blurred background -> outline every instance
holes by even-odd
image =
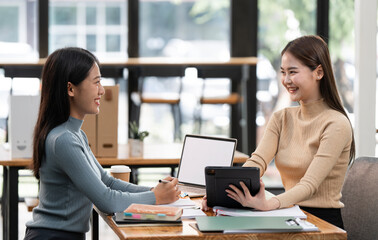
[[[245,36],[233,36],[232,13],[232,0],[138,0],[138,20],[129,15],[132,0],[106,0],[102,1],[86,0],[48,0],[48,13],[42,12],[48,20],[47,45],[41,45],[38,20],[39,3],[47,1],[27,0],[0,0],[0,62],[36,62],[40,58],[41,46],[49,54],[55,50],[67,46],[74,46],[86,48],[97,56],[101,63],[123,61],[127,59],[134,45],[130,45],[130,26],[136,26],[138,30],[137,52],[139,57],[161,57],[226,61],[232,56],[231,47],[231,37],[242,38]],[[258,62],[256,70],[257,88],[256,121],[256,145],[261,138],[268,120],[273,112],[292,104],[280,82],[280,52],[287,42],[302,35],[317,34],[317,14],[328,11],[329,17],[327,24],[329,31],[328,42],[338,87],[343,103],[354,125],[354,108],[353,84],[355,79],[354,0],[329,0],[327,9],[319,8],[319,0],[264,0],[257,3],[257,52]],[[181,139],[174,139],[174,119],[170,106],[145,104],[141,105],[140,128],[151,132],[144,142],[181,142],[186,133],[198,133],[208,135],[230,137],[230,105],[224,104],[199,106],[200,95],[212,96],[228,94],[232,85],[230,79],[222,78],[206,81],[206,88],[203,89],[204,79],[199,78],[197,68],[187,68],[183,77],[145,77],[143,90],[149,92],[180,91],[180,106],[182,117],[180,128],[182,133]],[[9,113],[9,95],[39,95],[40,80],[36,78],[7,78],[0,67],[0,144],[5,143],[7,132],[6,124]],[[103,85],[120,84],[118,131],[118,143],[127,143],[128,121],[127,71],[124,72],[126,81],[115,79],[103,79]],[[37,182],[28,170],[21,170],[19,197],[36,196],[38,191]],[[169,173],[170,169],[141,169],[139,184],[153,185],[156,179]],[[266,185],[273,188],[282,188],[281,180],[273,162],[264,178]],[[197,126],[195,119],[201,114],[201,130]],[[376,117],[376,128],[378,128],[378,117]]]

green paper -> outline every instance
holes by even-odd
[[[291,231],[301,231],[304,229],[299,225],[295,224],[294,218],[288,217],[264,217],[226,216],[219,216],[211,217],[205,216],[196,217],[197,224],[200,231],[209,231],[213,232],[217,231],[234,230],[254,230],[270,232],[270,231],[275,232],[278,230],[282,230],[282,232]]]

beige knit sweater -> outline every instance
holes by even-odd
[[[341,189],[343,184],[349,161],[350,150],[352,137],[352,129],[348,120],[344,115],[337,111],[330,109],[326,103],[322,99],[308,104],[301,103],[300,106],[287,108],[274,113],[268,124],[263,137],[256,150],[243,166],[250,166],[259,167],[261,176],[265,173],[267,167],[271,161],[275,158],[275,163],[280,173],[285,190],[285,192],[276,196],[280,203],[280,208],[288,207],[293,204],[297,204],[301,206],[325,208],[340,208],[344,206],[340,201],[341,195]]]

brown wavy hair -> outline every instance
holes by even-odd
[[[281,53],[281,57],[284,53],[288,52],[291,54],[303,64],[310,68],[313,72],[320,64],[322,67],[324,75],[320,82],[320,92],[325,101],[329,107],[345,115],[350,123],[350,120],[344,108],[338,92],[332,66],[328,47],[325,41],[321,37],[312,35],[300,37],[288,43]],[[355,156],[355,145],[353,129],[352,130],[352,140],[349,159],[351,164]]]
[[[41,97],[38,118],[34,129],[33,140],[33,152],[31,169],[32,169],[35,177],[39,180],[39,170],[41,166],[42,160],[45,154],[45,141],[49,132],[54,128],[68,120],[70,113],[70,107],[67,87],[69,82],[75,85],[79,85],[88,75],[95,62],[99,65],[99,62],[95,56],[85,49],[71,47],[59,49],[52,53],[47,59],[42,71],[42,82]]]

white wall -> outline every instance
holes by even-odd
[[[377,0],[355,0],[355,41],[356,45],[355,49],[356,53],[356,77],[354,83],[354,87],[355,101],[354,105],[355,117],[355,127],[354,129],[356,145],[356,157],[363,156],[374,156],[375,154],[376,141],[375,137],[376,133],[375,121],[376,113],[376,103],[377,99],[376,92],[376,67],[377,51],[376,47],[377,23]]]

